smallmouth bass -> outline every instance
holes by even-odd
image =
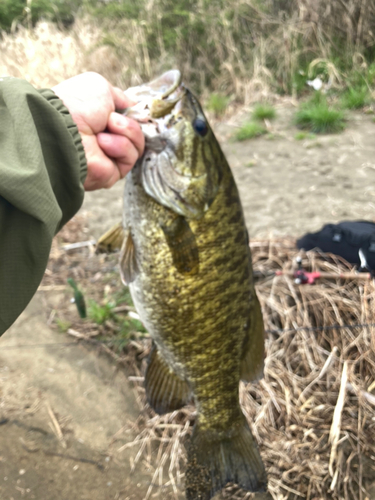
[[[126,94],[138,103],[126,113],[140,122],[146,138],[145,152],[127,176],[124,197],[124,241],[120,260],[121,276],[129,286],[136,310],[154,341],[145,377],[147,399],[153,409],[161,414],[178,409],[193,399],[197,408],[197,417],[188,451],[188,464],[186,474],[186,500],[208,500],[230,481],[249,491],[265,491],[267,486],[266,473],[256,444],[239,403],[239,379],[250,381],[262,377],[264,358],[264,327],[259,303],[254,289],[250,248],[238,191],[229,166],[197,99],[181,82],[180,72],[173,69],[150,83],[129,89]]]

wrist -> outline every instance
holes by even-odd
[[[85,152],[83,145],[81,136],[78,127],[68,109],[60,98],[56,95],[54,91],[50,89],[43,89],[38,91],[49,103],[54,109],[60,113],[64,120],[67,128],[72,138],[73,142],[78,154],[80,167],[80,179],[82,184],[84,184],[87,174],[87,162]]]

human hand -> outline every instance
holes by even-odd
[[[97,73],[87,72],[69,79],[52,88],[56,95],[64,102],[77,126],[82,139],[88,166],[88,171],[84,186],[87,191],[110,187],[116,182],[127,174],[144,150],[144,136],[137,122],[120,114],[115,112],[115,109],[123,109],[135,104],[127,98],[119,88],[114,87],[103,77]]]

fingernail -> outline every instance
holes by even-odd
[[[128,118],[122,115],[118,114],[117,115],[115,118],[115,123],[117,127],[122,128],[124,129],[128,127]]]

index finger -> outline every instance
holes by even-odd
[[[134,120],[113,111],[109,116],[107,124],[107,129],[110,133],[127,137],[133,144],[137,150],[140,156],[142,155],[144,150],[145,140],[144,135],[139,124]]]

